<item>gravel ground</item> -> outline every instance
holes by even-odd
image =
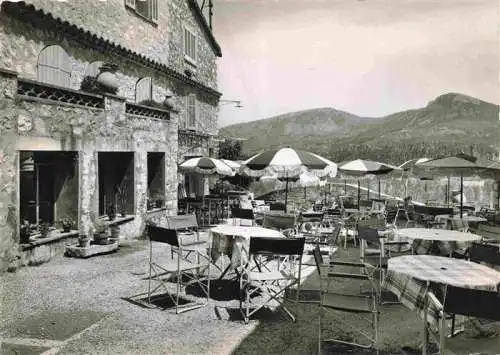
[[[57,348],[59,354],[275,354],[312,354],[316,353],[317,322],[318,306],[314,304],[290,304],[290,309],[297,313],[297,322],[293,323],[278,310],[260,312],[246,326],[236,311],[237,301],[230,296],[234,291],[233,285],[226,281],[211,285],[218,295],[208,306],[178,315],[170,310],[144,308],[123,299],[146,289],[147,281],[141,280],[147,270],[148,244],[143,241],[131,241],[123,244],[117,253],[85,259],[59,257],[44,265],[23,268],[14,273],[8,273],[0,276],[1,309],[0,340],[14,337],[59,340]],[[422,337],[420,322],[416,315],[400,305],[385,305],[382,310],[380,331],[382,354],[406,354],[400,350],[405,346],[416,349]],[[312,273],[305,282],[304,288],[317,288],[318,281],[316,274]],[[155,251],[155,257],[169,260],[171,255],[167,247]],[[355,248],[340,251],[346,257],[355,258],[358,252]],[[330,353],[363,353],[332,349]],[[335,318],[330,318],[329,323],[333,325],[337,324]],[[349,334],[343,328],[336,333]],[[356,322],[363,322],[348,316]]]

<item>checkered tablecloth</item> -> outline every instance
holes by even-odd
[[[245,226],[223,225],[219,225],[209,230],[209,241],[211,257],[214,262],[219,259],[222,254],[227,255],[231,260],[232,267],[237,267],[244,263],[249,249],[250,237],[257,237],[280,238],[286,238],[283,234],[278,231],[257,226]]]
[[[467,288],[495,291],[500,287],[500,272],[486,266],[464,260],[428,255],[408,255],[389,259],[387,271],[383,287],[387,290],[393,292],[404,305],[410,309],[415,310],[423,319],[426,308],[425,299],[426,293],[430,289],[437,293],[443,293],[438,289],[448,285]],[[436,325],[438,310],[432,307],[427,312],[428,319],[431,324]]]

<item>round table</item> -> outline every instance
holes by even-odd
[[[480,235],[452,230],[440,229],[418,228],[405,228],[396,230],[399,237],[405,237],[411,239],[415,239],[435,241],[460,242],[468,242],[480,240],[483,238]]]
[[[487,219],[482,217],[476,216],[463,216],[461,219],[460,216],[449,216],[444,219],[453,220],[461,220],[463,221],[472,223],[485,222],[487,221]]]
[[[283,234],[278,231],[257,226],[245,226],[223,225],[219,225],[210,229],[210,233],[222,235],[235,237],[236,236],[246,238],[254,237],[275,238],[286,238]]]
[[[428,255],[405,255],[388,259],[388,271],[398,274],[403,274],[413,278],[427,282],[433,282],[457,287],[495,291],[500,283],[500,272],[481,264],[459,259]]]

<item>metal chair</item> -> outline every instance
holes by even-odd
[[[378,355],[378,327],[379,315],[377,293],[375,284],[371,270],[367,273],[358,273],[334,272],[335,269],[341,267],[352,267],[364,270],[366,265],[359,263],[336,261],[331,261],[327,264],[324,263],[320,250],[317,247],[313,252],[318,273],[320,277],[320,289],[318,345],[318,354],[322,354],[322,342],[332,342],[350,345],[365,348],[375,348]],[[366,339],[365,343],[335,338],[323,339],[323,311],[334,311],[346,313],[352,313],[367,316],[366,320],[372,332],[368,333],[360,329],[356,329],[345,321],[342,317],[335,320],[357,331],[362,337]],[[343,292],[343,286],[339,291],[335,292],[330,290],[330,283],[340,280],[368,282],[371,286],[371,292],[367,295],[363,295],[347,292]]]
[[[428,305],[432,304],[438,311],[438,329],[436,330],[429,326],[425,318],[424,320],[425,328],[424,355],[429,342],[429,335],[438,344],[439,348],[440,354],[469,354],[490,353],[494,349],[498,351],[500,348],[500,337],[488,338],[486,337],[466,338],[464,333],[452,337],[448,337],[446,318],[446,314],[459,315],[470,317],[474,317],[496,321],[500,321],[500,295],[498,291],[496,292],[447,286],[444,295],[444,301],[437,298],[435,294],[429,291],[426,296],[426,301]]]
[[[297,286],[296,298],[299,299],[301,273],[301,266],[305,240],[304,238],[262,238],[250,237],[249,255],[248,260],[246,265],[242,265],[242,271],[240,279],[240,288],[242,292],[242,296],[240,300],[240,311],[244,318],[245,323],[248,323],[251,316],[256,312],[267,305],[272,301],[276,301],[294,322],[296,317],[284,306],[284,297],[285,291],[293,286]],[[268,256],[271,254],[278,257],[286,256],[288,261],[285,266],[279,259],[274,263],[274,267],[268,271],[257,272],[252,270],[250,266],[251,261],[255,256],[262,255]],[[258,304],[252,302],[251,297],[258,293],[260,291],[260,297],[265,298]],[[254,309],[250,310],[253,305]]]
[[[185,215],[166,216],[167,228],[170,229],[176,230],[178,235],[182,238],[184,248],[188,247],[190,248],[184,249],[186,258],[190,254],[192,249],[206,248],[207,239],[202,239],[199,229],[197,218],[195,214],[189,214]],[[173,256],[174,258],[174,253],[179,251],[179,248],[172,246],[171,249],[171,256],[173,260]]]
[[[176,314],[206,306],[209,301],[209,291],[210,259],[209,254],[204,254],[198,251],[184,246],[181,237],[175,229],[167,229],[162,227],[147,225],[146,230],[150,243],[148,287],[148,291],[129,297],[130,300],[143,304],[149,307],[153,305],[151,300],[159,289],[163,289],[175,306]],[[167,244],[177,249],[177,258],[173,264],[162,265],[153,260],[153,242]],[[180,299],[181,289],[191,285],[198,285],[201,291],[206,297],[206,302],[201,302],[197,300],[192,300],[186,303],[181,303]],[[176,287],[174,295],[169,289],[168,283],[174,283]],[[187,255],[196,254],[196,261],[189,260]],[[153,289],[152,282],[159,282]],[[189,254],[185,254],[184,251],[189,251]],[[147,302],[143,301],[146,295]]]
[[[255,225],[255,218],[254,213],[252,209],[248,209],[233,207],[231,210],[231,216],[235,225],[246,226],[251,226]]]

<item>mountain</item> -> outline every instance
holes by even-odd
[[[500,125],[499,106],[466,95],[455,93],[449,93],[440,96],[428,103],[426,107],[404,111],[381,117],[361,117],[331,108],[321,108],[295,112],[260,120],[223,127],[219,134],[223,136],[248,138],[243,143],[244,155],[248,156],[264,149],[288,145],[298,148],[315,152],[338,162],[358,158],[373,159],[395,164],[400,164],[406,160],[419,157],[458,153],[462,151],[488,157],[500,151]]]

